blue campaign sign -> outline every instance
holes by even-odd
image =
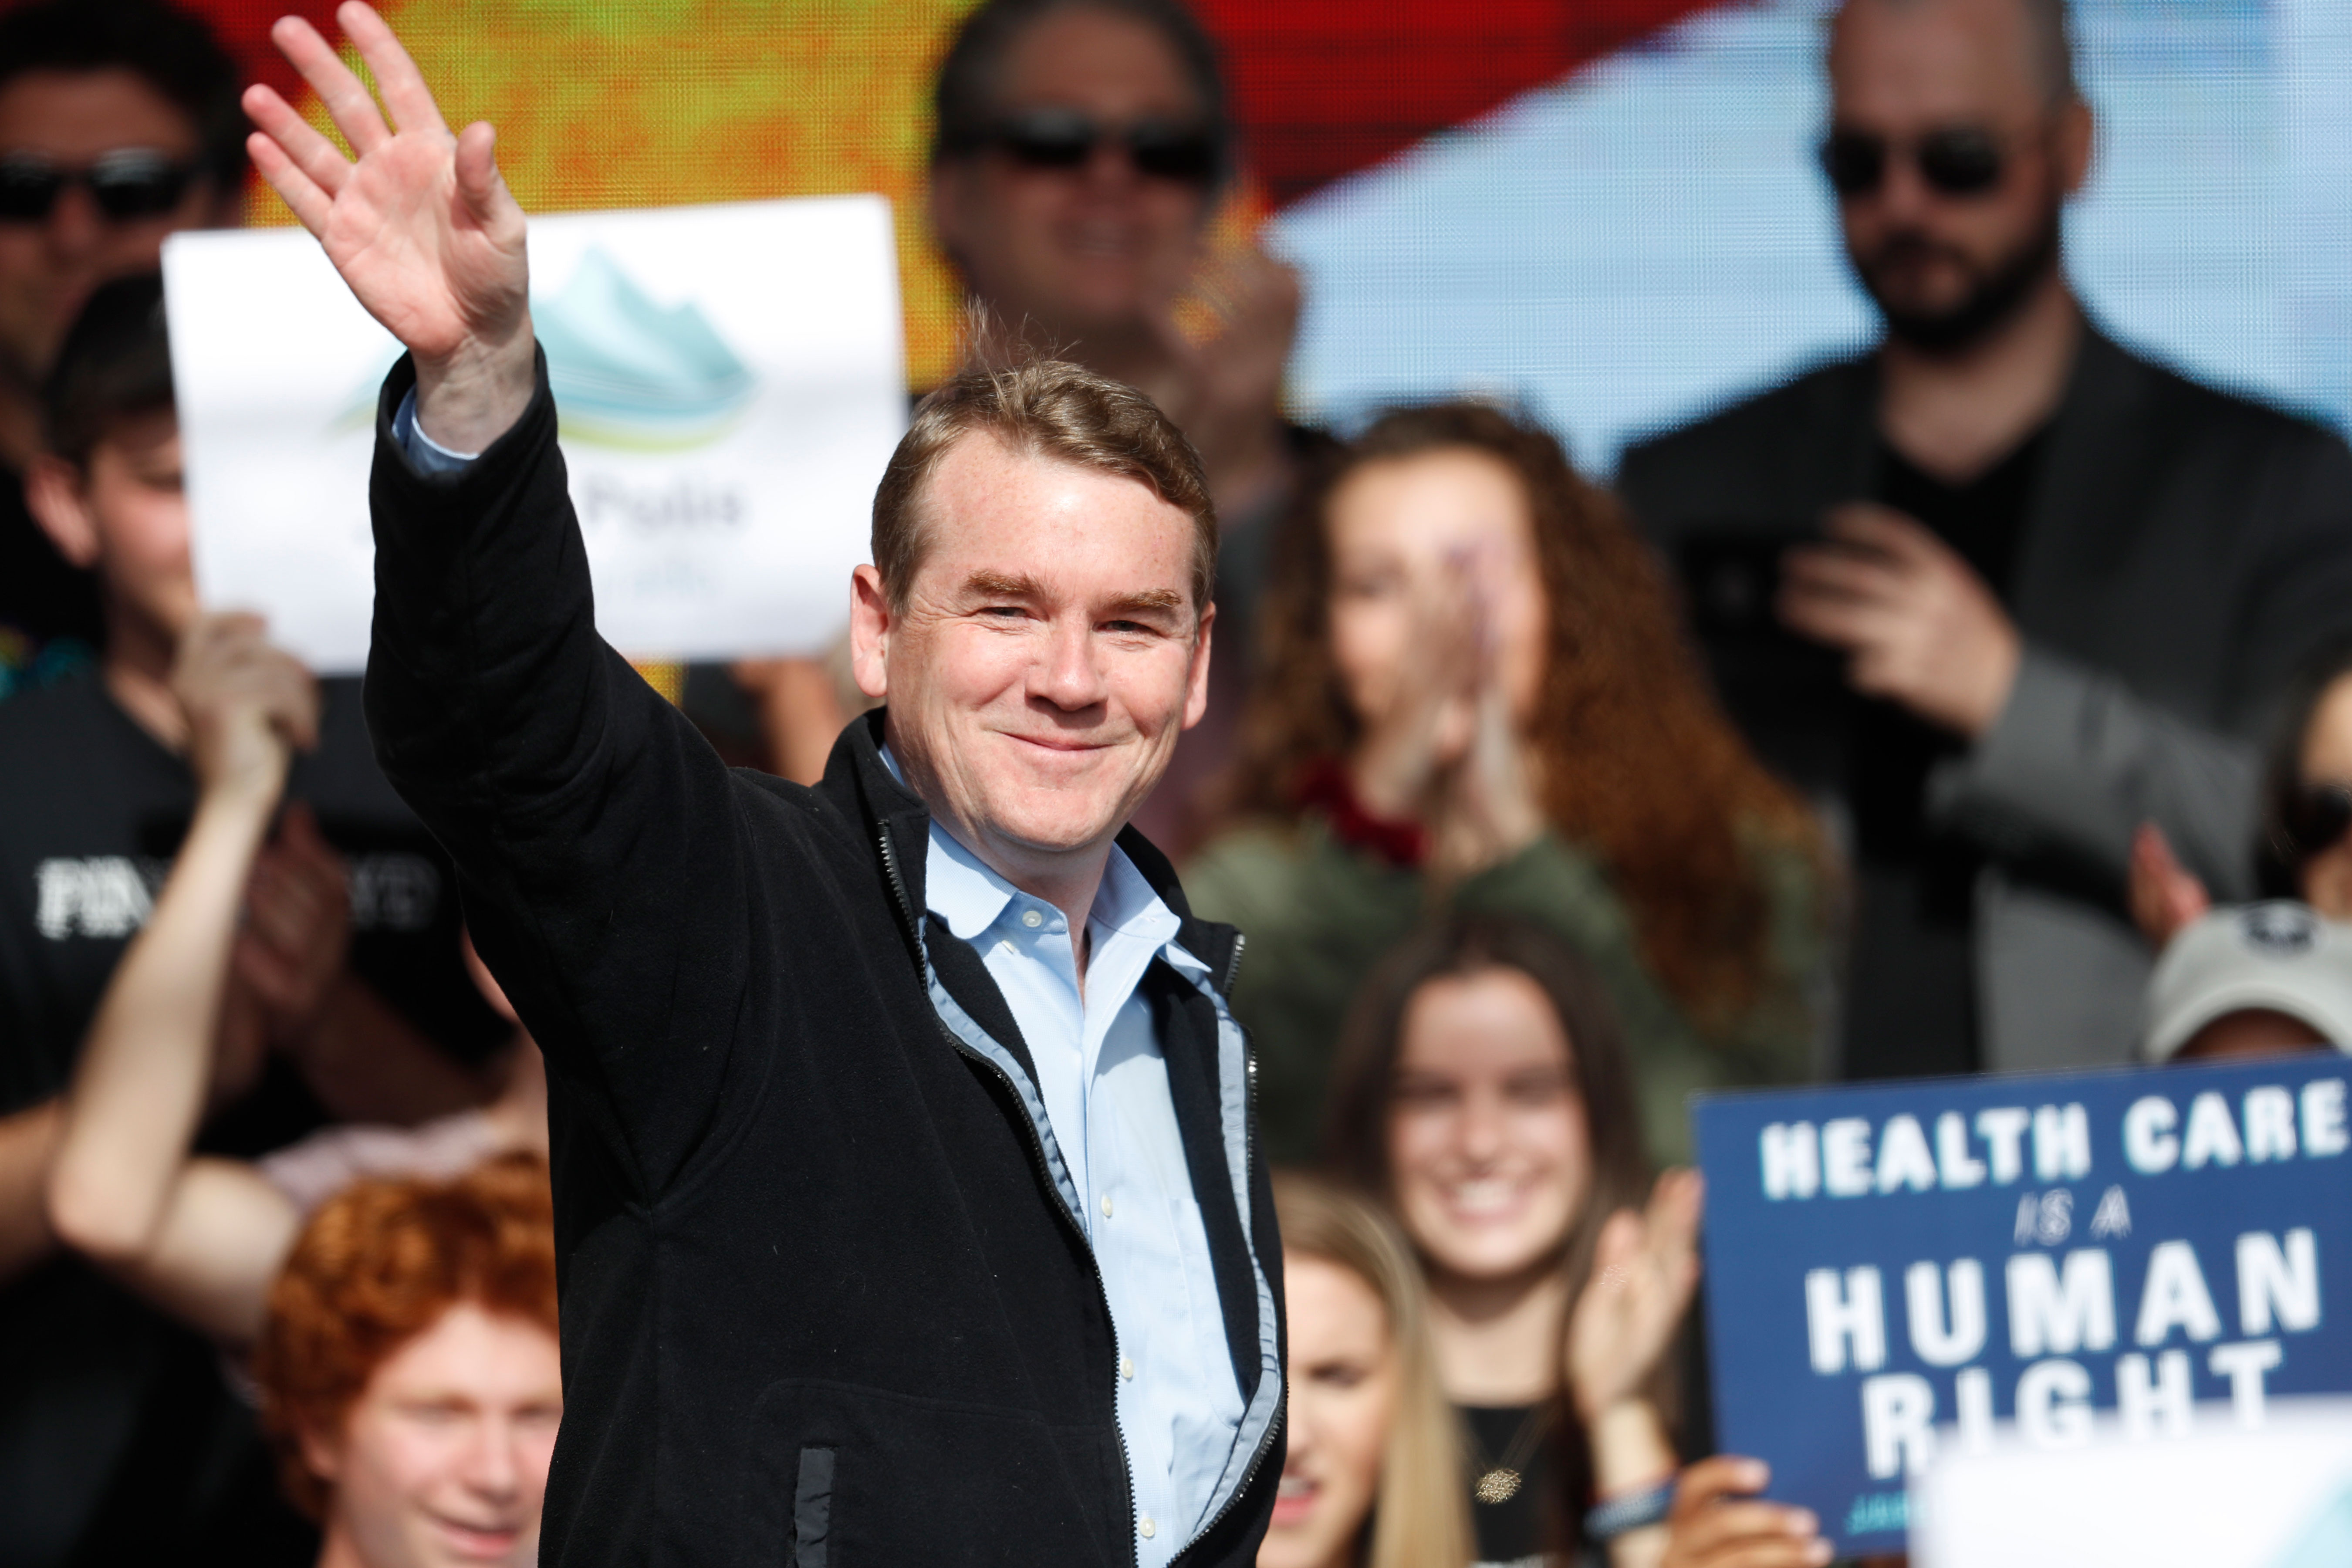
[[[2026,1443],[2058,1448],[2088,1442],[2097,1423],[2149,1441],[2221,1421],[2258,1422],[2268,1397],[2352,1391],[2352,1333],[2326,1331],[2327,1309],[2352,1310],[2352,1062],[2326,1052],[2237,1066],[2182,1066],[1701,1097],[1693,1111],[1706,1191],[1706,1286],[1718,1447],[1770,1462],[1773,1497],[1814,1509],[1843,1555],[1903,1549],[1907,1478],[1943,1444],[1987,1447],[1999,1422]]]

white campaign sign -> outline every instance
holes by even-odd
[[[845,624],[850,570],[865,559],[872,494],[908,416],[896,253],[888,203],[876,195],[533,217],[530,227],[534,324],[549,359],[570,483],[593,576],[599,630],[632,656],[703,658],[819,651]],[[163,251],[170,334],[192,511],[196,583],[207,607],[255,609],[268,616],[273,638],[324,673],[355,672],[365,664],[373,595],[373,549],[367,494],[377,393],[398,346],[357,304],[310,236],[295,229],[179,234]]]

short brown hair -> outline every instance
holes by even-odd
[[[893,607],[901,607],[930,541],[919,511],[923,492],[948,451],[968,433],[985,431],[1014,452],[1137,480],[1194,519],[1195,537],[1191,585],[1196,616],[1208,606],[1213,589],[1218,541],[1216,514],[1200,460],[1189,439],[1142,393],[1073,363],[1041,357],[1004,369],[973,369],[959,374],[922,399],[875,493],[871,556]]]
[[[548,1167],[537,1154],[517,1153],[495,1159],[452,1183],[363,1178],[325,1203],[305,1226],[269,1294],[267,1321],[253,1359],[265,1426],[279,1456],[281,1476],[289,1498],[315,1520],[323,1516],[331,1490],[303,1458],[302,1436],[337,1432],[379,1366],[456,1304],[468,1302],[558,1332],[555,1252]]]

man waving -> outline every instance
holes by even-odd
[[[1215,519],[1192,449],[1139,394],[1050,362],[953,381],[924,402],[877,492],[872,557],[851,585],[856,676],[886,709],[849,727],[814,790],[730,771],[601,639],[529,310],[523,217],[498,174],[487,124],[451,135],[414,65],[376,14],[354,2],[338,16],[379,84],[393,124],[314,29],[289,18],[274,34],[359,156],[350,161],[266,87],[250,90],[254,158],[373,314],[410,349],[383,388],[373,485],[378,586],[367,708],[385,772],[457,858],[475,938],[550,1060],[568,1410],[547,1493],[550,1562],[1248,1563],[1281,1470],[1279,1252],[1265,1176],[1252,1160],[1246,1048],[1221,998],[1239,951],[1234,932],[1192,920],[1166,861],[1124,825],[1206,702]]]

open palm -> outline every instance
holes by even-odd
[[[1696,1172],[1674,1169],[1660,1175],[1644,1214],[1621,1210],[1607,1221],[1599,1240],[1591,1279],[1572,1310],[1568,1341],[1568,1375],[1576,1405],[1588,1424],[1609,1405],[1636,1394],[1662,1361],[1678,1331],[1698,1278],[1696,1243],[1703,1189]]]
[[[257,167],[321,246],[360,302],[416,357],[425,389],[444,379],[514,382],[518,363],[527,383],[530,356],[524,217],[496,168],[492,128],[479,122],[453,136],[411,58],[374,10],[354,0],[339,7],[337,17],[380,85],[390,127],[366,88],[309,23],[289,16],[275,25],[273,38],[311,87],[358,157],[353,162],[266,85],[248,89],[244,104],[258,129],[248,143]]]

